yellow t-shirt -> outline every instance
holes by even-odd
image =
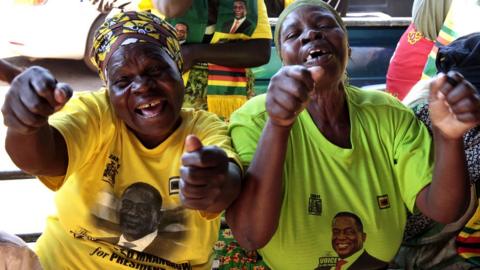
[[[216,115],[206,112],[183,109],[181,112],[182,122],[178,129],[160,145],[153,149],[146,149],[116,115],[109,104],[108,91],[102,90],[97,92],[83,93],[72,99],[62,110],[51,117],[48,121],[58,129],[65,139],[68,151],[68,168],[64,178],[40,177],[41,181],[54,190],[58,189],[55,200],[57,211],[56,216],[48,218],[46,230],[37,243],[38,254],[44,269],[186,269],[191,266],[195,269],[210,269],[212,257],[213,245],[218,236],[219,224],[219,217],[204,218],[201,212],[183,208],[179,196],[179,172],[185,139],[188,134],[196,134],[204,145],[216,145],[224,149],[230,157],[238,162],[237,156],[232,150],[226,126]],[[157,236],[149,243],[144,243],[143,252],[138,252],[118,245],[120,235],[126,231],[121,228],[132,226],[136,228],[147,222],[140,216],[135,216],[128,221],[123,222],[119,213],[123,210],[123,195],[125,190],[133,184],[141,182],[161,195],[161,209]],[[149,217],[153,215],[151,211],[134,204],[137,210]]]

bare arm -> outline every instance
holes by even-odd
[[[260,140],[254,157],[246,173],[244,180],[244,185],[238,198],[234,203],[227,211],[226,216],[228,223],[240,245],[249,250],[255,250],[267,244],[277,229],[279,219],[282,200],[282,184],[283,168],[290,128],[284,128],[276,126],[268,120]],[[252,219],[258,226],[252,226]]]
[[[167,17],[172,18],[180,17],[181,16],[191,7],[193,0],[156,0],[152,2],[154,2],[154,6],[163,14]]]
[[[312,73],[304,67],[298,66],[288,66],[282,68],[272,79],[268,90],[266,106],[269,117],[264,128],[253,159],[245,175],[243,188],[238,198],[227,211],[226,219],[240,245],[249,250],[257,249],[267,244],[274,234],[277,228],[281,211],[283,171],[290,131],[298,115],[305,107],[309,98],[308,93],[313,87]]]
[[[48,124],[48,117],[63,106],[68,100],[72,92],[69,86],[65,84],[57,83],[54,77],[45,69],[38,67],[33,67],[28,69],[16,78],[13,82],[6,96],[2,111],[7,128],[6,149],[11,158],[19,168],[29,173],[36,175],[57,176],[65,174],[68,163],[67,151],[65,141],[58,131]]]
[[[250,40],[241,40],[224,43],[208,44],[188,44],[182,45],[182,56],[184,57],[185,65],[185,71],[189,69],[197,62],[206,62],[231,67],[243,67],[247,68],[259,66],[268,63],[270,56],[271,45],[269,39],[252,39]]]
[[[449,75],[457,81],[456,86],[452,86],[447,80],[445,76],[441,76],[432,83],[429,105],[433,128],[433,135],[435,151],[435,162],[432,183],[421,191],[417,197],[416,204],[421,212],[435,220],[442,223],[449,223],[455,221],[462,216],[469,203],[469,179],[466,164],[462,134],[480,123],[480,98],[472,86],[457,74],[449,72]]]
[[[0,81],[4,81],[8,83],[11,83],[16,76],[21,73],[21,69],[1,59],[0,60]]]

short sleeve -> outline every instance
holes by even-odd
[[[267,118],[267,114],[265,110],[265,95],[261,95],[251,99],[237,111],[233,113],[230,119],[229,132],[232,139],[233,145],[239,156],[243,166],[248,167],[253,158],[254,155]]]
[[[433,173],[434,156],[432,139],[425,125],[414,116],[413,112],[403,112],[399,119],[399,123],[397,127],[394,145],[394,170],[403,200],[408,209],[413,212],[415,208],[416,198],[419,192],[431,182]]]
[[[236,163],[242,169],[241,163],[239,158],[237,154],[234,150],[232,146],[232,141],[228,133],[228,129],[227,124],[223,121],[216,115],[212,113],[203,111],[198,111],[199,116],[195,126],[196,126],[194,133],[201,140],[204,145],[213,145],[217,146],[221,148],[226,152],[228,157]]]
[[[97,93],[83,93],[75,96],[58,112],[53,115],[49,118],[49,123],[60,132],[66,142],[68,154],[68,166],[66,175],[61,177],[38,177],[47,187],[53,190],[59,189],[66,178],[93,157],[99,146],[103,137],[102,135],[107,131],[105,126],[102,122],[102,117],[106,112],[106,91],[101,91]]]

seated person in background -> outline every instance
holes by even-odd
[[[224,119],[228,119],[231,113],[240,106],[249,98],[255,94],[253,85],[254,81],[253,74],[249,68],[265,65],[270,60],[271,40],[271,30],[268,20],[264,0],[207,0],[203,1],[185,0],[141,0],[140,9],[151,9],[155,6],[161,14],[165,15],[168,21],[174,25],[178,22],[188,23],[188,33],[186,42],[181,46],[182,55],[185,61],[184,76],[186,83],[186,93],[183,106],[198,109],[204,109],[215,113]],[[241,17],[241,24],[234,28],[231,20],[235,17]]]
[[[415,0],[412,9],[412,21],[410,25],[401,37],[398,43],[389,65],[386,77],[386,90],[397,98],[401,100],[405,97],[416,82],[420,79],[429,54],[432,48],[449,10],[452,0]]]
[[[71,90],[67,85],[57,82],[51,72],[39,67],[29,68],[17,77],[7,94],[2,110],[7,128],[6,149],[12,159],[19,168],[38,177],[49,188],[56,191],[57,214],[49,218],[44,232],[37,242],[36,250],[43,267],[47,269],[187,269],[211,269],[213,254],[213,244],[217,238],[220,222],[219,214],[236,198],[240,189],[240,171],[235,153],[231,149],[226,124],[212,113],[181,108],[184,92],[184,87],[181,75],[183,61],[174,28],[163,20],[149,13],[125,12],[108,19],[96,32],[92,54],[100,75],[107,88],[94,92],[85,92],[69,100]],[[118,243],[118,238],[126,227],[137,227],[146,219],[130,217],[126,220],[117,211],[123,192],[131,185],[140,182],[155,187],[163,199],[161,208],[151,212],[152,205],[143,202],[147,193],[137,193],[131,201],[136,201],[135,208],[143,217],[175,210],[182,217],[185,233],[173,241],[167,241],[162,249],[142,252]]]
[[[16,76],[21,73],[21,69],[13,65],[2,59],[0,59],[0,81],[5,81],[3,82],[11,83]]]
[[[395,265],[404,269],[471,269],[480,267],[480,261],[473,262],[467,259],[469,256],[462,257],[458,252],[457,248],[464,246],[462,242],[469,242],[465,247],[472,247],[469,252],[471,256],[475,256],[475,250],[474,245],[480,246],[480,237],[476,241],[472,238],[468,241],[464,241],[456,238],[469,220],[473,223],[480,221],[480,209],[478,205],[478,193],[480,186],[480,126],[477,125],[468,131],[463,137],[472,197],[468,209],[457,222],[444,226],[421,214],[411,215],[408,219],[405,233],[404,242],[395,259]],[[436,59],[436,66],[438,71],[446,74],[454,71],[459,73],[476,88],[478,94],[480,95],[480,32],[458,38],[448,45],[439,48]],[[431,134],[433,128],[428,105],[429,87],[431,80],[424,80],[419,82],[405,98],[404,103],[412,108],[419,119],[426,124]],[[467,108],[469,104],[459,104],[459,106]],[[480,252],[476,252],[476,257],[480,257]],[[477,114],[480,114],[480,108],[477,108]]]
[[[0,270],[41,270],[42,268],[38,259],[34,252],[30,249],[24,241],[18,237],[10,234],[0,230]]]
[[[365,91],[345,83],[349,52],[346,28],[339,14],[327,4],[319,0],[298,0],[286,8],[279,17],[274,37],[283,66],[272,78],[267,94],[253,98],[232,115],[229,128],[234,146],[247,169],[240,195],[226,211],[227,222],[240,245],[249,250],[257,249],[268,266],[273,269],[313,269],[321,267],[335,267],[340,258],[331,244],[333,217],[342,212],[354,213],[361,220],[366,237],[363,247],[376,261],[357,267],[352,267],[363,252],[361,248],[350,256],[341,268],[355,270],[385,269],[400,247],[407,216],[405,205],[411,211],[419,211],[442,223],[453,222],[462,216],[468,204],[469,190],[462,135],[480,122],[478,112],[480,98],[470,84],[457,75],[452,76],[455,86],[448,83],[445,76],[439,76],[431,86],[430,107],[434,136],[433,142],[427,129],[412,111],[388,94],[377,91]],[[351,240],[338,247],[343,249],[352,244]],[[460,109],[460,104],[468,104]]]

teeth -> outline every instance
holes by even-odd
[[[157,105],[160,104],[161,101],[159,100],[157,100],[150,103],[144,104],[143,104],[137,107],[137,109],[141,109],[139,110],[149,108]]]
[[[317,49],[315,50],[310,51],[308,57],[307,56],[307,61],[312,60],[315,58],[319,57],[323,55],[328,54],[328,52],[324,50]]]

